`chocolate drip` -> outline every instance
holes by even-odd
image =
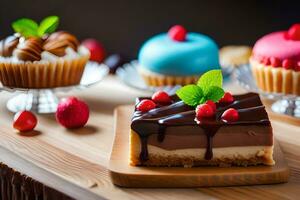
[[[165,133],[166,127],[162,126],[159,126],[158,132],[158,136],[157,139],[159,142],[163,142],[163,141],[165,137]]]
[[[148,160],[148,154],[147,141],[147,137],[143,137],[139,138],[141,139],[141,148],[140,159],[143,163],[144,162]]]
[[[258,95],[254,93],[249,93],[247,94],[234,96],[235,101],[231,103],[217,103],[217,111],[215,117],[211,118],[206,118],[199,120],[195,119],[195,108],[187,105],[180,101],[177,96],[172,96],[174,103],[166,106],[162,106],[145,113],[139,111],[135,111],[132,121],[131,128],[140,136],[142,147],[140,157],[142,162],[148,160],[147,138],[153,134],[158,134],[157,139],[159,142],[163,142],[166,134],[171,134],[168,130],[169,127],[185,126],[187,131],[197,134],[197,129],[201,128],[206,136],[206,148],[205,159],[210,160],[213,156],[213,138],[220,128],[224,126],[251,125],[270,125],[270,121]],[[234,108],[238,110],[239,114],[239,121],[229,123],[221,120],[222,113],[229,108]],[[138,98],[136,104],[138,104],[141,100],[147,98]]]
[[[207,141],[205,157],[206,160],[211,160],[213,156],[213,152],[212,150],[213,146],[212,141],[213,143],[213,138],[216,133],[220,127],[221,126],[214,126],[211,124],[207,125],[202,126],[203,130],[204,128],[204,132],[206,135]]]
[[[212,147],[212,138],[213,136],[208,134],[206,135],[207,139],[207,146],[205,155],[205,159],[207,160],[211,160],[213,156]]]

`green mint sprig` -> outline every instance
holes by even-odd
[[[15,32],[19,33],[26,38],[31,37],[41,37],[46,34],[49,34],[55,31],[58,26],[59,22],[59,17],[57,16],[49,16],[42,20],[39,24],[33,20],[28,18],[25,18],[19,19],[12,23],[12,28],[13,28]]]
[[[176,91],[177,96],[187,105],[196,107],[198,105],[204,103],[208,100],[211,100],[215,102],[219,101],[223,96],[224,95],[224,91],[222,88],[223,79],[221,70],[211,70],[202,75],[199,79],[196,85],[190,84],[192,85],[187,85],[183,87]]]

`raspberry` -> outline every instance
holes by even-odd
[[[298,61],[296,68],[295,66],[295,71],[299,72],[300,70],[300,61]]]
[[[94,39],[87,39],[83,41],[82,44],[84,46],[90,51],[90,60],[93,61],[99,62],[99,63],[103,61],[105,57],[105,51],[101,43]]]
[[[221,103],[230,103],[234,101],[234,99],[231,93],[229,92],[225,92],[224,96],[218,101]]]
[[[171,27],[168,32],[169,37],[174,40],[177,41],[184,41],[186,38],[187,31],[186,30],[183,26],[179,25],[174,25],[176,26]]]
[[[228,122],[234,122],[238,120],[239,118],[239,114],[237,110],[233,108],[230,108],[225,111],[224,112],[221,117],[223,121]]]
[[[25,132],[33,130],[37,124],[37,119],[35,115],[32,112],[28,111],[21,111],[17,113],[16,113],[14,117],[13,127],[21,132]]]
[[[269,58],[265,57],[262,62],[264,65],[269,66],[271,63]]]
[[[150,100],[145,99],[141,101],[137,106],[137,110],[142,112],[146,112],[150,110],[155,108],[156,106],[156,104],[151,100]]]
[[[214,112],[216,111],[216,104],[211,100],[209,100],[204,103],[207,104],[211,106],[212,107]]]
[[[215,113],[214,112],[213,108],[208,104],[201,104],[197,106],[196,109],[196,115],[197,119],[206,118],[206,117],[210,117],[214,116]]]
[[[293,40],[300,40],[300,24],[296,24],[292,25],[289,29],[287,33],[287,38]]]
[[[280,67],[281,65],[281,63],[279,59],[274,57],[271,57],[270,60],[271,65],[276,68],[276,67]]]
[[[87,122],[89,118],[89,110],[88,105],[84,102],[80,100],[75,97],[68,97],[70,98],[63,99],[58,105],[58,107],[56,113],[56,120],[63,126],[67,128],[79,128],[84,126]]]
[[[169,104],[171,103],[171,99],[169,95],[166,92],[162,91],[159,91],[155,92],[152,96],[152,100],[156,103],[165,104]]]
[[[283,68],[289,70],[287,69],[292,69],[294,64],[292,60],[288,59],[284,59],[286,60],[283,60],[282,64]]]

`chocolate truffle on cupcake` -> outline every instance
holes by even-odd
[[[267,35],[261,38],[256,42],[254,46],[252,55],[250,59],[251,67],[254,76],[258,87],[262,90],[267,92],[271,92],[287,94],[300,95],[300,24],[294,24],[289,30],[283,31],[274,32]]]
[[[75,36],[65,31],[54,32],[58,25],[59,20],[57,16],[51,16],[46,18],[38,25],[35,21],[26,18],[15,21],[12,25],[16,33],[12,36],[10,36],[0,41],[0,81],[4,86],[14,88],[48,88],[61,87],[75,85],[79,83],[86,64],[89,58],[89,51],[85,48],[79,45],[79,42]]]
[[[140,50],[138,57],[139,65],[138,70],[148,85],[153,86],[176,85],[184,85],[194,83],[198,80],[201,75],[207,71],[214,69],[220,69],[219,61],[218,48],[216,44],[212,39],[205,35],[197,33],[187,33],[184,27],[177,25],[171,28],[167,33],[163,33],[155,36],[146,41]]]

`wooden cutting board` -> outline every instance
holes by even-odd
[[[115,138],[112,150],[109,166],[110,175],[114,184],[119,186],[128,187],[198,187],[221,186],[249,185],[283,183],[287,182],[289,177],[289,169],[279,145],[276,141],[275,143],[274,152],[274,157],[276,164],[272,166],[233,167],[222,168],[220,167],[201,167],[189,168],[175,167],[171,168],[155,167],[135,167],[129,165],[129,143],[130,121],[133,109],[133,106],[121,106],[115,109]]]

